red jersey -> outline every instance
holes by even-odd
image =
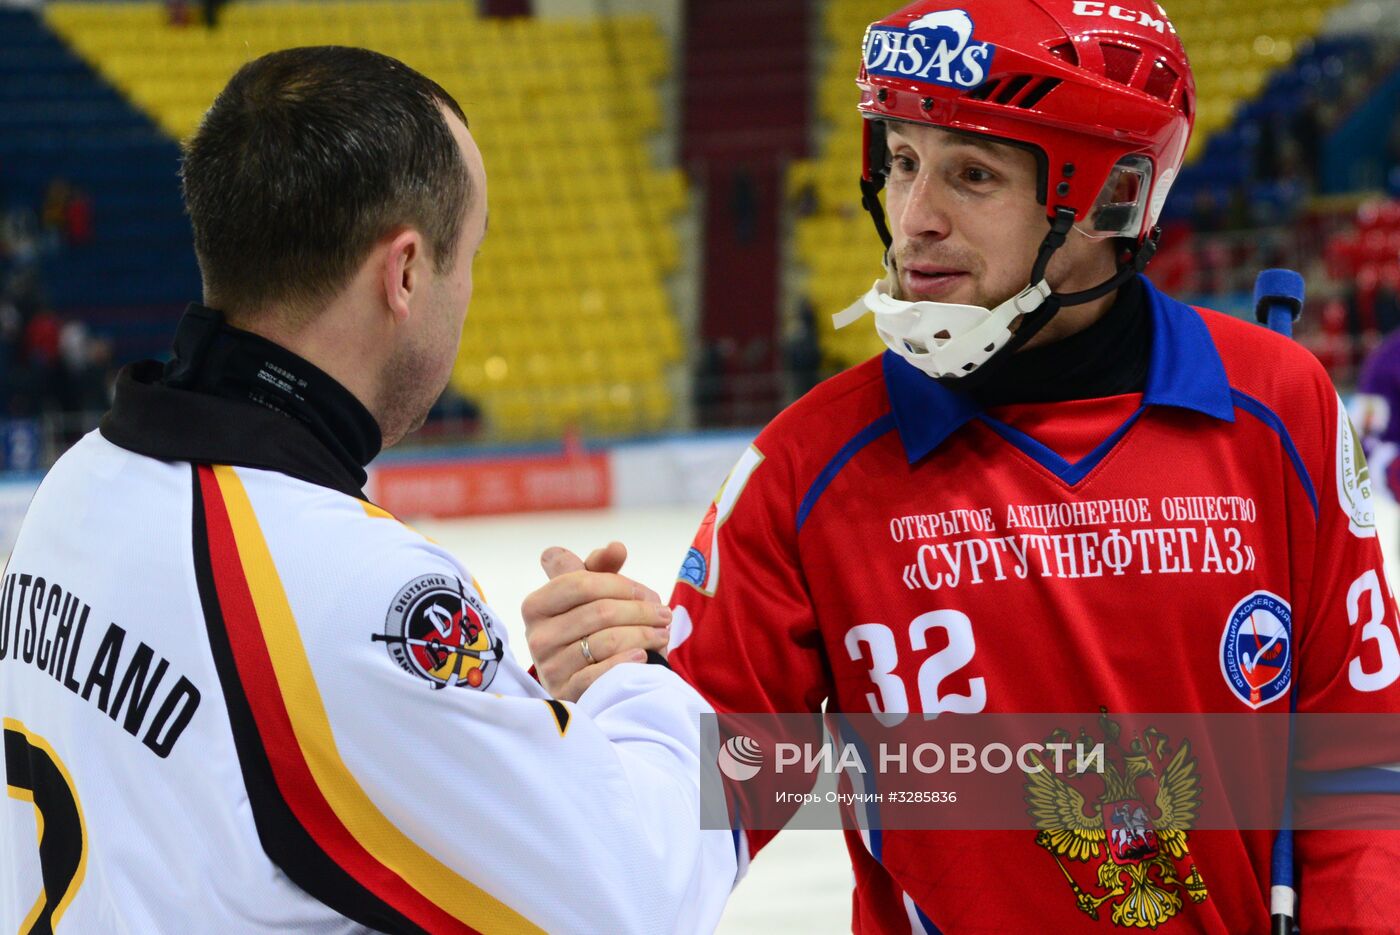
[[[726,482],[685,561],[674,596],[672,664],[721,712],[929,712],[1287,712],[1293,692],[1300,712],[1394,712],[1400,709],[1396,608],[1384,579],[1365,462],[1328,375],[1307,351],[1266,329],[1171,300],[1148,284],[1153,346],[1144,392],[1099,399],[980,408],[887,352],[820,385],[768,424]],[[1114,872],[1108,847],[1092,856],[1058,854],[1032,831],[885,831],[847,833],[856,879],[852,927],[858,932],[1109,932],[1124,926],[1228,935],[1268,931],[1272,831],[1189,831],[1183,853],[1138,876]],[[1295,840],[1303,931],[1392,931],[1400,921],[1400,840],[1386,832],[1298,831]],[[754,854],[773,833],[752,831],[747,843]]]

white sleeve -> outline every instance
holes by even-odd
[[[700,714],[710,710],[700,696],[664,665],[623,664],[605,675],[574,705],[553,701],[523,670],[504,644],[504,629],[461,568],[445,553],[425,543],[338,573],[335,582],[285,575],[287,620],[258,623],[283,704],[257,718],[282,797],[308,838],[348,875],[354,894],[426,931],[672,932],[713,931],[735,879],[737,862],[731,833],[699,830]],[[284,711],[295,741],[277,744],[277,712]]]

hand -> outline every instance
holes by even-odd
[[[614,542],[591,553],[585,562],[564,548],[549,548],[541,555],[541,566],[551,580],[526,598],[521,608],[527,636],[526,641],[541,684],[555,697],[574,702],[604,672],[624,662],[644,662],[648,649],[664,653],[669,639],[671,612],[655,592],[618,573],[628,556],[623,544]],[[591,665],[583,655],[581,641],[586,639],[594,661]]]

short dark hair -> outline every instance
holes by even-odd
[[[467,169],[442,107],[467,120],[459,104],[438,84],[393,58],[360,47],[320,46],[275,51],[243,65],[224,88],[185,147],[180,177],[208,302],[236,315],[274,304],[304,313],[331,298],[344,287],[377,241],[398,226],[410,226],[423,232],[437,272],[451,267],[471,194]]]

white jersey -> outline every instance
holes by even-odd
[[[151,933],[361,932],[660,932],[712,930],[735,878],[736,858],[729,833],[699,831],[700,717],[706,703],[665,665],[624,664],[605,675],[574,705],[553,700],[512,658],[501,623],[454,556],[351,492],[272,469],[158,459],[112,443],[142,430],[104,424],[58,461],[33,501],[0,586],[0,700],[8,797],[0,805],[0,932]]]

